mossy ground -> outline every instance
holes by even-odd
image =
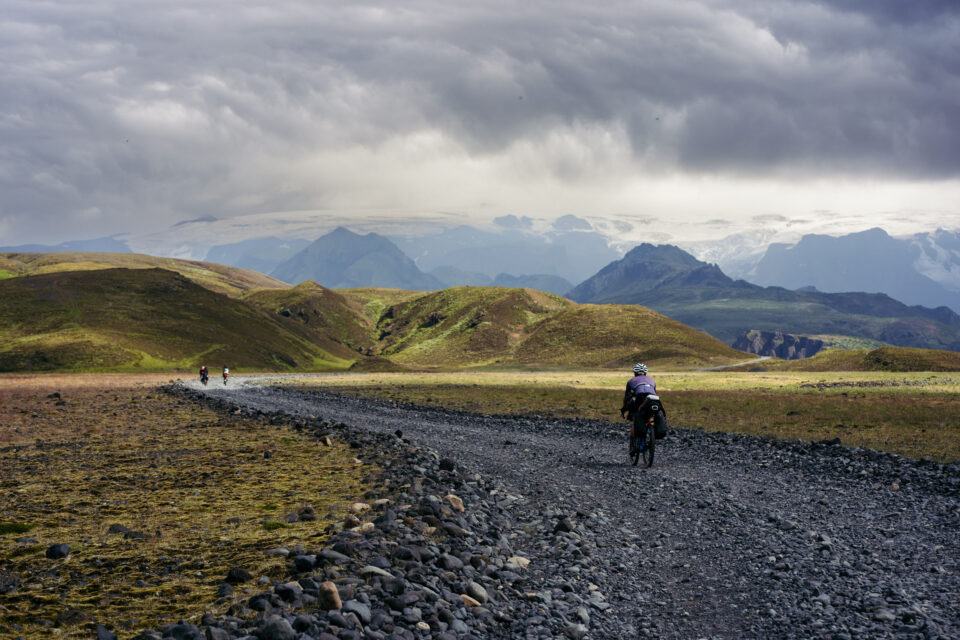
[[[315,548],[326,539],[325,528],[338,519],[345,506],[364,493],[373,470],[356,462],[346,444],[326,447],[286,426],[217,413],[154,390],[114,387],[106,380],[101,388],[38,383],[15,386],[0,378],[0,416],[5,441],[0,449],[0,523],[31,531],[0,533],[0,587],[19,586],[0,598],[0,637],[49,638],[88,638],[92,621],[98,621],[123,634],[187,619],[196,621],[205,611],[222,611],[257,588],[254,581],[238,586],[232,599],[216,603],[216,590],[231,567],[242,566],[256,576],[283,577],[285,560],[264,556],[266,548],[297,544]],[[269,527],[306,504],[313,505],[317,519]],[[48,560],[43,552],[52,543],[68,543],[72,551],[67,559]],[[114,523],[145,535],[140,541],[107,532]],[[46,397],[57,390],[62,397]]]
[[[818,440],[839,437],[847,446],[863,446],[918,458],[928,456],[939,461],[960,461],[960,375],[929,373],[800,373],[654,372],[672,425],[716,431],[739,432],[784,439]],[[343,392],[486,413],[574,416],[618,421],[624,385],[629,375],[621,372],[578,371],[574,372],[480,372],[437,374],[409,373],[383,373],[317,378],[309,383]]]

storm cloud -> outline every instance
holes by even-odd
[[[734,0],[611,2],[595,8],[580,2],[309,2],[305,1],[5,2],[0,27],[0,235],[6,240],[34,241],[56,229],[67,236],[151,228],[185,218],[313,209],[487,210],[490,216],[550,210],[544,194],[556,187],[601,192],[636,176],[708,176],[712,179],[818,179],[825,176],[908,181],[955,181],[960,173],[960,20],[956,2]]]

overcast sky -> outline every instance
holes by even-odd
[[[361,219],[367,210],[407,217],[460,214],[480,222],[505,214],[555,216],[571,213],[605,218],[710,223],[725,232],[782,219],[840,216],[868,225],[885,221],[960,229],[960,4],[955,0],[731,0],[608,2],[474,2],[253,1],[105,0],[0,0],[0,244],[59,241],[125,232],[149,232],[188,218],[322,209]]]

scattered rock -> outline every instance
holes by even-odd
[[[317,598],[317,604],[320,609],[327,610],[337,610],[341,609],[342,605],[341,599],[337,587],[335,583],[331,581],[324,581],[319,586]]]
[[[444,497],[444,500],[455,510],[460,512],[464,512],[465,510],[464,504],[461,498],[453,494],[449,494]]]
[[[234,567],[229,570],[225,579],[226,583],[233,585],[239,584],[253,579],[253,575],[243,568],[241,567]]]
[[[59,559],[66,558],[70,552],[70,546],[67,544],[60,543],[62,544],[50,544],[46,550],[45,556],[50,559]]]

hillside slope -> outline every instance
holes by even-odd
[[[254,271],[214,263],[158,257],[140,254],[123,253],[75,252],[55,253],[0,253],[0,279],[12,277],[76,271],[88,271],[121,268],[130,269],[162,269],[175,272],[210,290],[233,297],[238,297],[248,290],[259,288],[289,288],[288,284]]]
[[[242,302],[211,291],[178,274],[160,269],[103,269],[92,271],[77,271],[15,277],[0,282],[0,371],[91,370],[117,370],[186,368],[191,370],[204,363],[213,369],[223,364],[234,367],[286,370],[304,368],[347,368],[352,361],[327,351]]]
[[[347,359],[355,359],[359,353],[370,355],[376,346],[374,338],[374,324],[363,305],[354,300],[310,280],[290,289],[268,289],[252,291],[244,296],[243,300],[264,312],[288,330],[297,334],[330,352]]]
[[[379,321],[381,354],[397,362],[410,365],[455,367],[475,365],[593,367],[621,366],[638,359],[678,366],[703,366],[707,364],[732,362],[750,358],[709,336],[642,307],[609,305],[577,305],[564,298],[531,289],[484,287],[459,287],[429,294],[389,307]]]

